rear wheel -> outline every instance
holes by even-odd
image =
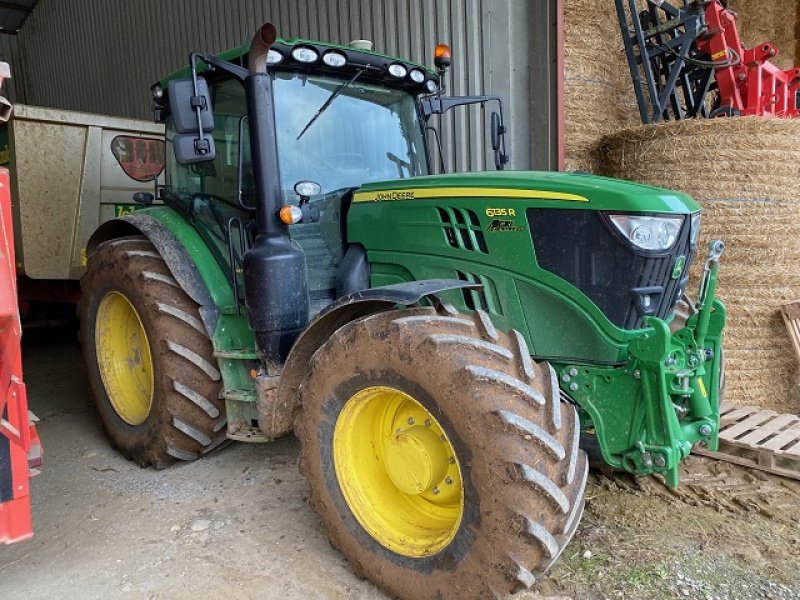
[[[86,273],[81,281],[82,293],[79,311],[84,356],[97,407],[104,426],[112,441],[123,454],[143,466],[164,467],[178,460],[194,460],[227,442],[224,403],[220,398],[221,379],[210,341],[200,318],[197,304],[184,293],[149,240],[143,237],[130,237],[103,243],[89,259]]]
[[[310,481],[312,505],[327,527],[332,543],[348,557],[356,571],[398,598],[478,598],[500,596],[527,587],[555,561],[575,531],[583,510],[587,460],[578,446],[579,425],[575,409],[560,402],[557,382],[550,366],[532,363],[524,339],[516,332],[501,334],[483,312],[469,316],[423,308],[379,313],[343,326],[316,352],[301,390],[302,410],[295,429],[301,442],[301,468]]]

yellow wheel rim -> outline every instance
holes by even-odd
[[[145,421],[152,406],[154,390],[153,367],[147,335],[137,312],[129,300],[120,292],[108,292],[102,299],[98,307],[95,330],[95,344],[99,369],[104,386],[113,408],[122,420],[133,426],[139,425]]]
[[[464,496],[460,466],[450,441],[433,415],[410,395],[390,387],[374,386],[363,389],[347,400],[336,422],[333,439],[333,455],[336,475],[347,504],[358,521],[371,536],[387,549],[402,555],[416,558],[430,556],[444,549],[455,537],[463,516]]]

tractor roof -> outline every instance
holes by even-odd
[[[393,56],[374,51],[356,49],[350,46],[300,38],[283,39],[278,37],[272,48],[281,53],[284,58],[279,64],[270,65],[270,69],[277,68],[294,68],[331,73],[342,72],[342,68],[328,67],[319,60],[311,64],[304,64],[293,60],[291,53],[295,47],[302,46],[314,48],[320,56],[327,50],[337,50],[345,54],[349,62],[379,66],[383,66],[394,63],[401,63],[409,69],[415,68],[423,71],[428,79],[434,79],[438,82],[438,77],[435,71],[424,65],[398,57]],[[251,42],[216,54],[218,58],[246,67]],[[171,79],[190,77],[191,72],[188,66],[172,73],[158,82],[165,89]],[[205,66],[201,62],[198,66],[198,72],[206,71]]]

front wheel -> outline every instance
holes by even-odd
[[[82,298],[78,310],[81,322],[81,338],[88,375],[102,423],[115,446],[128,458],[143,466],[165,467],[179,460],[194,460],[227,443],[224,403],[220,396],[221,380],[211,342],[201,320],[198,306],[178,285],[155,247],[143,235],[104,242],[89,258],[86,273],[81,280]]]
[[[587,461],[578,444],[579,424],[575,409],[560,402],[557,382],[550,366],[532,362],[523,338],[516,332],[501,334],[483,312],[469,316],[420,308],[380,313],[353,322],[339,329],[314,356],[301,390],[302,410],[295,429],[301,442],[301,468],[310,481],[311,503],[327,527],[332,543],[346,555],[357,572],[399,598],[478,598],[500,596],[528,587],[555,561],[573,535],[583,511]]]

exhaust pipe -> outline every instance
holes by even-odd
[[[246,306],[249,324],[255,335],[258,352],[269,378],[278,377],[292,344],[309,321],[309,298],[304,251],[289,239],[286,225],[278,219],[278,209],[284,204],[277,143],[272,78],[267,72],[267,56],[270,48],[277,38],[276,27],[266,22],[254,35],[248,57],[249,74],[245,81],[256,204],[256,238],[251,248],[243,257]]]
[[[275,26],[271,23],[267,22],[257,31],[252,40],[250,49],[248,55],[248,63],[250,74],[267,74],[267,57],[270,48],[277,38],[277,31]]]

